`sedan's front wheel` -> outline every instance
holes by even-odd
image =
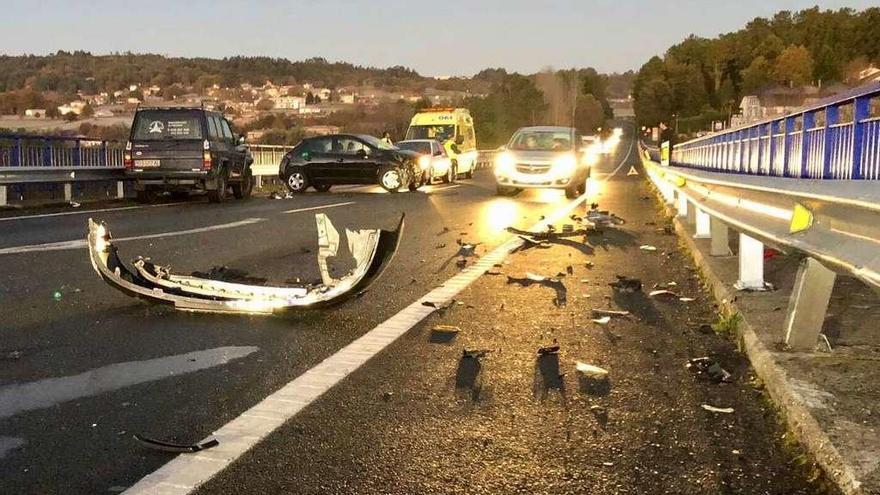
[[[293,169],[289,174],[285,182],[288,189],[293,193],[303,193],[309,186],[308,178],[306,176],[303,170],[299,169]]]
[[[387,191],[393,193],[397,192],[403,186],[404,180],[403,173],[398,167],[387,165],[380,168],[379,173],[379,181],[381,186]]]

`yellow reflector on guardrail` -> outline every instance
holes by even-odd
[[[812,226],[814,218],[812,212],[804,206],[799,203],[796,203],[792,214],[790,228],[790,233],[798,233],[807,230]]]
[[[686,181],[683,177],[679,176],[674,176],[672,181],[677,187],[681,187],[685,186],[686,182]]]

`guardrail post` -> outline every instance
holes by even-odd
[[[863,157],[863,148],[865,141],[865,137],[866,127],[864,121],[870,117],[870,97],[860,97],[855,99],[854,103],[853,130],[853,152],[851,164],[852,168],[852,179],[864,179],[862,167]]]
[[[790,349],[809,351],[814,349],[822,329],[831,295],[836,278],[836,274],[817,261],[811,258],[805,258],[801,262],[790,299],[784,327],[785,333],[785,343]]]
[[[7,186],[5,185],[0,185],[0,206],[5,206],[8,204],[7,201]]]
[[[116,194],[117,199],[122,199],[125,197],[124,186],[124,181],[117,181],[116,184],[117,193]]]
[[[697,208],[696,203],[692,203],[687,205],[687,209],[686,213],[685,220],[688,225],[696,225],[696,220]]]
[[[711,238],[710,253],[711,256],[727,256],[732,255],[729,244],[729,228],[724,222],[714,217],[710,217],[710,234]]]
[[[64,192],[64,200],[68,202],[72,201],[72,184],[73,183],[67,182],[63,184]]]
[[[695,230],[694,239],[706,239],[711,238],[711,219],[710,215],[694,204],[695,220]]]
[[[739,237],[739,251],[738,255],[739,265],[739,276],[736,286],[739,289],[763,289],[765,285],[764,280],[764,246],[762,242],[740,232]]]
[[[803,113],[803,124],[802,145],[800,161],[800,173],[798,178],[807,178],[809,174],[808,165],[808,160],[811,136],[808,131],[815,126],[815,113],[811,111]]]
[[[822,178],[827,179],[832,179],[834,175],[832,169],[832,154],[836,147],[837,140],[833,126],[839,124],[839,107],[835,105],[826,108],[825,112],[826,116],[823,137],[824,142],[822,162]]]
[[[677,191],[677,217],[687,217],[688,213],[688,201],[687,196],[680,191]]]

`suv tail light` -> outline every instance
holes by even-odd
[[[134,163],[131,152],[132,145],[130,141],[126,144],[123,156],[124,169],[131,169],[134,167]]]
[[[205,170],[211,170],[212,166],[212,155],[210,151],[206,150],[203,154],[203,158],[202,169]]]

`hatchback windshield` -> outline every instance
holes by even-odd
[[[412,151],[423,154],[431,154],[431,146],[429,142],[421,141],[404,141],[397,143],[398,148],[406,150]]]
[[[509,148],[513,150],[522,151],[567,151],[571,150],[573,146],[572,139],[572,133],[569,131],[523,131],[516,134],[512,139]]]
[[[133,127],[133,140],[191,140],[203,138],[200,116],[201,112],[186,110],[145,110],[137,113]]]
[[[372,136],[366,135],[357,136],[367,143],[371,147],[376,149],[387,150],[393,150],[397,149],[395,146],[387,144],[386,142]]]
[[[455,136],[455,125],[418,125],[416,126],[411,126],[408,131],[406,136],[407,140],[420,139],[429,139],[436,140],[443,142]]]

